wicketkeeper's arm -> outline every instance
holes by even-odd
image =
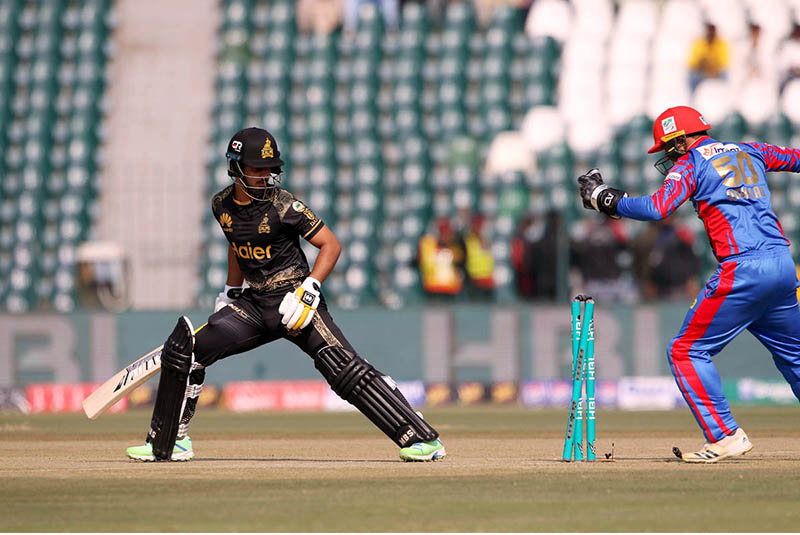
[[[660,220],[669,216],[684,202],[692,196],[696,188],[695,171],[694,167],[690,161],[685,160],[676,164],[670,171],[660,189],[650,196],[636,197],[629,197],[625,192],[606,185],[597,169],[593,169],[578,178],[580,194],[585,208],[597,210],[613,218],[624,217],[643,221]]]
[[[763,143],[751,143],[750,145],[757,150],[764,162],[767,171],[787,171],[800,173],[800,149],[779,146]]]
[[[601,212],[614,219],[619,219],[620,215],[617,212],[617,206],[621,199],[627,196],[625,192],[611,187],[604,183],[600,171],[595,168],[589,171],[585,174],[578,177],[579,191],[584,208],[596,210]]]
[[[682,204],[692,196],[696,188],[695,169],[691,162],[685,160],[675,164],[667,175],[660,189],[650,196],[636,197],[626,197],[620,200],[616,208],[618,216],[645,221],[660,220],[669,216]]]

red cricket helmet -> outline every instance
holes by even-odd
[[[647,153],[653,153],[661,151],[665,149],[665,142],[683,135],[688,135],[709,130],[711,126],[697,110],[687,106],[677,106],[668,109],[661,113],[654,122],[653,129],[654,146],[649,149]]]

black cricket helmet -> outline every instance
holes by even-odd
[[[255,200],[264,200],[268,197],[270,190],[280,186],[281,176],[281,168],[284,164],[274,136],[264,129],[255,127],[249,127],[239,131],[233,136],[228,144],[226,155],[228,162],[228,174],[234,181],[238,180],[247,195]],[[265,168],[271,169],[269,176],[262,177],[245,175],[242,165],[260,169]],[[244,178],[261,181],[260,185],[250,185]]]

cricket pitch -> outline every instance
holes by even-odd
[[[150,412],[134,411],[89,421],[82,415],[38,415],[0,414],[0,531],[316,531],[320,532],[383,531],[625,531],[629,532],[794,531],[800,523],[800,429],[797,408],[734,408],[734,414],[756,447],[746,456],[710,465],[687,465],[671,455],[673,445],[690,452],[702,446],[703,439],[688,410],[661,412],[598,411],[597,458],[614,448],[616,462],[566,463],[560,461],[567,411],[496,407],[426,409],[425,416],[440,432],[449,456],[436,463],[404,463],[397,458],[397,448],[358,413],[269,413],[237,414],[200,410],[190,430],[197,459],[182,463],[142,463],[125,459],[124,449],[144,439]]]

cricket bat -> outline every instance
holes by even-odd
[[[106,381],[83,401],[83,408],[88,418],[95,419],[118,401],[131,393],[156,374],[160,372],[161,366],[161,353],[163,344],[133,362]],[[201,330],[205,324],[194,330],[195,334]]]
[[[114,375],[99,387],[83,401],[83,408],[88,418],[95,419],[118,401],[132,392],[161,370],[161,355],[162,345],[141,357]]]

